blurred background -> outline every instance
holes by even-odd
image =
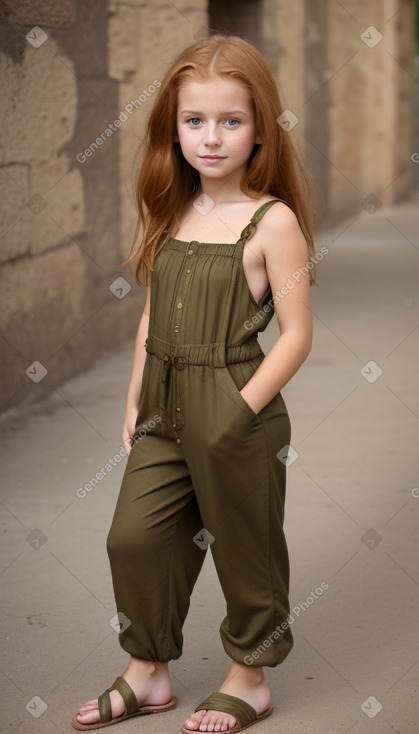
[[[287,114],[288,131],[306,161],[312,182],[317,251],[328,251],[316,268],[319,286],[311,288],[315,340],[310,355],[282,391],[291,418],[293,451],[289,453],[285,529],[290,553],[294,648],[282,667],[264,670],[273,694],[274,715],[258,725],[258,731],[303,734],[418,734],[419,634],[417,611],[419,604],[418,530],[419,500],[419,328],[419,186],[418,3],[407,0],[135,0],[0,0],[1,83],[0,398],[0,566],[2,635],[0,639],[1,731],[19,734],[70,732],[70,719],[84,701],[97,697],[125,668],[127,657],[118,644],[118,623],[105,544],[123,473],[121,430],[134,341],[146,294],[127,269],[117,270],[129,252],[137,218],[131,186],[132,166],[158,84],[173,58],[184,47],[217,29],[235,33],[254,43],[272,66]],[[228,663],[217,632],[226,606],[209,552],[194,591],[184,630],[184,655],[169,664],[179,707],[164,715],[164,731],[176,733],[194,707],[223,681]],[[258,339],[266,354],[279,336],[275,317]],[[162,720],[151,716],[140,721],[144,734],[161,734]],[[138,731],[137,718],[119,725],[123,732]]]
[[[419,181],[419,165],[411,157],[419,151],[418,123],[414,124],[415,92],[415,2],[398,0],[327,0],[294,2],[290,0],[194,0],[159,1],[79,0],[2,0],[0,6],[2,59],[1,189],[0,337],[2,355],[0,373],[0,409],[49,393],[56,385],[90,366],[94,359],[135,334],[145,294],[136,287],[129,271],[116,271],[130,250],[136,215],[131,186],[132,163],[152,105],[156,79],[160,81],[173,57],[185,46],[219,28],[251,40],[264,55],[276,75],[283,103],[294,115],[290,132],[308,165],[313,183],[313,210],[317,230],[357,214],[409,199]]]

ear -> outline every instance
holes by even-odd
[[[255,140],[255,144],[260,144],[262,143],[262,139],[260,135],[258,135]]]
[[[179,138],[177,134],[173,137],[173,142],[179,142]]]

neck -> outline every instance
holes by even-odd
[[[228,177],[215,179],[200,175],[200,184],[197,191],[194,193],[194,197],[204,194],[210,198],[216,204],[220,204],[240,200],[246,198],[243,193],[240,187],[240,182],[245,171],[241,170],[239,172],[235,172]]]

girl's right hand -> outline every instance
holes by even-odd
[[[138,412],[138,408],[136,406],[132,406],[126,408],[122,432],[123,445],[127,455],[129,455],[132,447],[131,442],[131,438],[135,435],[135,430],[136,420]]]

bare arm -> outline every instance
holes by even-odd
[[[284,386],[296,372],[310,352],[312,343],[312,318],[309,288],[309,274],[298,275],[299,269],[306,267],[309,258],[307,244],[295,214],[289,208],[279,216],[273,207],[260,222],[264,225],[263,233],[265,266],[272,292],[280,332],[280,336],[254,374],[240,392],[257,414]]]
[[[145,341],[148,335],[149,327],[150,293],[150,286],[148,286],[146,300],[142,316],[140,320],[135,343],[133,361],[127,394],[122,436],[125,451],[129,454],[131,449],[130,438],[134,435],[136,418],[138,413],[139,399],[146,356]]]

